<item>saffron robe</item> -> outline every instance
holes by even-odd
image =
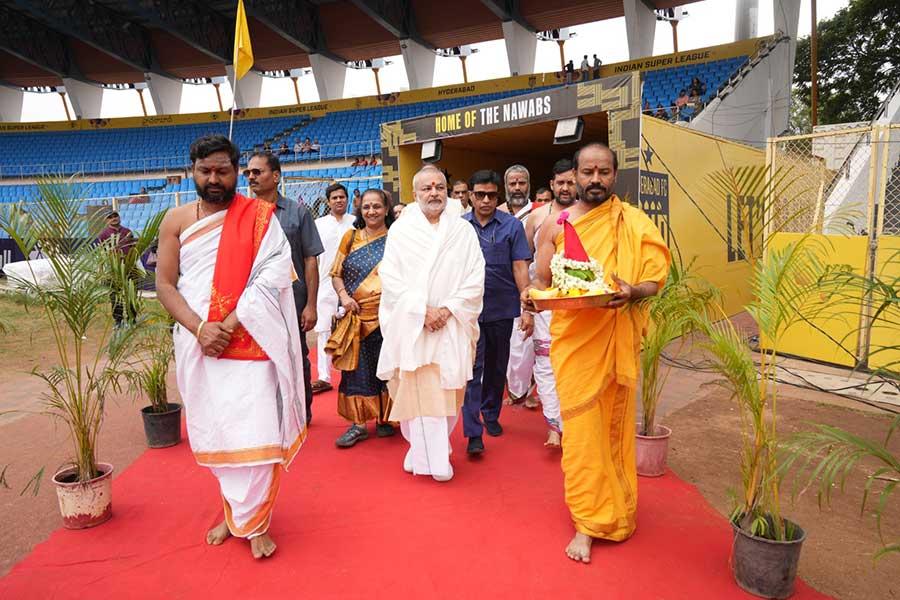
[[[565,498],[576,530],[589,536],[616,541],[627,539],[634,532],[637,501],[637,479],[635,461],[635,412],[639,346],[648,320],[645,311],[636,305],[630,304],[618,309],[555,310],[552,315],[550,355],[560,402],[564,433],[562,437],[562,466],[565,484]],[[608,285],[613,285],[612,274],[629,283],[656,282],[661,288],[667,276],[670,259],[669,252],[656,226],[644,213],[614,196],[572,223],[588,254],[602,264]],[[557,252],[563,249],[564,237],[561,232],[556,241]]]

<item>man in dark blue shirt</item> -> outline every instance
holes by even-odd
[[[468,454],[481,454],[484,450],[482,433],[485,428],[490,436],[498,436],[503,433],[499,421],[513,322],[520,314],[519,293],[529,285],[528,264],[532,257],[522,223],[511,215],[497,210],[501,177],[494,171],[482,170],[473,174],[469,183],[473,211],[464,215],[476,231],[486,263],[483,310],[479,319],[480,331],[472,380],[467,385],[463,410],[464,434],[469,439],[467,449]],[[533,331],[533,318],[529,312],[522,315],[521,326],[527,337]]]
[[[297,278],[292,285],[299,324],[304,377],[307,423],[311,422],[312,410],[311,366],[306,335],[317,324],[318,256],[323,253],[323,246],[311,214],[304,204],[287,199],[277,191],[281,175],[280,160],[272,153],[257,153],[252,156],[243,174],[248,179],[249,187],[256,197],[276,204],[275,216],[284,231],[291,248],[293,265]]]

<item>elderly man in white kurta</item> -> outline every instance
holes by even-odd
[[[328,215],[316,219],[315,224],[324,249],[323,253],[319,256],[319,290],[317,300],[317,310],[318,318],[315,330],[317,334],[317,378],[312,383],[313,392],[318,393],[332,389],[331,382],[331,356],[324,351],[331,333],[332,319],[338,311],[339,301],[331,281],[331,271],[341,239],[346,232],[352,228],[355,219],[354,215],[347,213],[348,203],[348,193],[343,185],[336,183],[326,188],[326,197],[330,211]]]
[[[387,382],[393,401],[390,421],[400,421],[402,433],[410,445],[403,464],[404,471],[418,475],[431,475],[436,481],[448,481],[453,475],[449,437],[457,421],[467,382],[472,376],[484,287],[485,263],[474,229],[460,217],[460,204],[447,205],[447,180],[437,168],[427,165],[415,175],[413,185],[417,202],[410,204],[389,232],[383,259],[379,268],[382,290],[379,318],[384,339],[377,369],[378,376]]]
[[[299,330],[292,289],[293,271],[290,246],[277,220],[273,218],[275,205],[235,194],[239,152],[225,136],[207,136],[196,141],[190,149],[198,200],[170,210],[161,224],[157,281],[158,299],[177,321],[173,334],[178,388],[185,405],[188,436],[197,463],[210,468],[218,480],[223,501],[224,521],[206,533],[208,544],[219,545],[230,535],[249,539],[254,558],[270,556],[276,547],[268,533],[282,473],[291,463],[306,436],[303,371],[301,367]]]

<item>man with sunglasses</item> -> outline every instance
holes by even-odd
[[[472,455],[481,454],[484,450],[482,435],[484,428],[490,436],[500,436],[503,431],[499,421],[507,365],[509,360],[510,342],[514,319],[520,316],[519,293],[529,285],[528,265],[532,257],[522,223],[512,215],[497,210],[501,179],[495,171],[481,170],[474,173],[469,182],[473,211],[462,216],[475,228],[486,264],[483,307],[479,320],[481,331],[476,350],[476,357],[472,380],[468,383],[463,407],[464,434],[468,439],[467,452]],[[520,328],[526,337],[531,335],[533,327],[533,316],[527,313],[522,316]]]
[[[296,310],[299,320],[300,336],[303,365],[307,424],[312,420],[311,406],[312,402],[311,367],[306,334],[315,327],[317,319],[317,297],[319,280],[317,258],[324,250],[311,214],[305,204],[289,200],[278,192],[281,175],[280,161],[274,154],[259,152],[251,156],[248,166],[243,172],[255,197],[276,205],[275,216],[284,231],[290,245],[293,265],[297,278],[292,284]]]

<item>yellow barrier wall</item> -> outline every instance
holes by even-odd
[[[894,307],[881,318],[874,322],[871,333],[868,365],[872,368],[888,368],[894,371],[900,371],[900,349],[880,350],[886,346],[900,346],[900,308]],[[900,279],[900,236],[879,236],[875,272],[882,281],[894,281]]]
[[[856,365],[856,355],[859,338],[860,317],[862,305],[862,290],[850,290],[841,296],[845,299],[830,301],[826,307],[816,311],[817,315],[809,320],[812,324],[799,322],[785,332],[775,350],[780,353],[851,367]],[[865,272],[868,237],[862,236],[808,235],[808,243],[816,245],[823,253],[822,259],[826,265],[845,265],[850,267],[853,273],[862,276]],[[794,233],[776,233],[768,245],[770,250],[783,249],[787,244],[799,241],[806,234]]]
[[[765,165],[765,153],[757,149],[686,129],[648,116],[642,116],[642,128],[640,174],[640,207],[656,222],[674,255],[679,253],[685,266],[693,259],[696,271],[719,288],[723,293],[725,309],[729,315],[740,312],[751,297],[748,282],[750,271],[749,263],[741,258],[742,248],[734,233],[740,229],[733,211],[729,211],[729,200],[710,195],[702,182],[707,175],[726,166]]]

